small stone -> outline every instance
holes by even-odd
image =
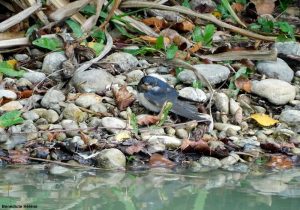
[[[197,78],[195,74],[192,70],[184,70],[180,72],[177,77],[179,80],[180,81],[185,84],[192,84],[196,79],[197,81]]]
[[[294,76],[294,71],[290,68],[286,62],[279,58],[278,57],[276,61],[261,61],[257,63],[257,69],[261,74],[265,74],[267,77],[282,80],[290,83],[292,80]]]
[[[221,160],[222,168],[227,168],[229,166],[234,164],[238,162],[240,158],[237,154],[233,153],[232,153],[227,157],[226,157]]]
[[[227,171],[241,173],[247,173],[249,170],[249,166],[243,163],[237,163],[233,165],[230,165],[227,167],[226,168]]]
[[[214,11],[214,10],[217,6],[215,2],[211,0],[191,0],[189,3],[192,9],[193,10],[197,12],[204,13],[209,13]]]
[[[210,83],[212,85],[214,85],[222,82],[228,79],[230,72],[230,71],[227,67],[217,64],[197,64],[199,65],[194,65],[194,66],[197,70],[198,73],[203,75]]]
[[[29,60],[29,56],[26,54],[15,54],[14,57],[17,61],[23,62]]]
[[[163,74],[165,75],[161,75],[167,82],[167,83],[173,87],[178,83],[178,79],[171,74]]]
[[[238,102],[237,103],[234,99],[230,98],[229,103],[229,108],[230,114],[235,115],[239,108],[240,109],[241,108]]]
[[[222,112],[220,113],[228,114],[229,112],[229,100],[228,96],[224,93],[216,93],[215,96],[215,105],[218,111]]]
[[[282,122],[284,122],[288,124],[289,125],[299,125],[300,123],[300,111],[298,110],[286,110],[282,112],[279,119]]]
[[[27,111],[22,114],[23,118],[27,120],[31,120],[34,121],[38,119],[39,119],[39,115],[32,110],[31,111]]]
[[[49,109],[49,110],[41,108],[37,109],[33,109],[32,111],[36,113],[40,117],[46,119],[48,123],[54,123],[58,121],[59,117],[59,115],[53,110]]]
[[[228,137],[232,136],[236,136],[237,135],[237,131],[231,128],[229,128],[226,130],[226,134]]]
[[[289,55],[300,56],[300,45],[299,43],[294,41],[289,41],[291,42],[275,42],[275,46],[279,54],[280,53],[285,54],[285,55]]]
[[[21,78],[16,81],[16,85],[17,87],[23,89],[21,88],[28,87],[32,87],[33,84],[28,80],[24,78]]]
[[[68,120],[62,120],[61,123],[62,127],[66,130],[66,134],[71,137],[76,136],[78,134],[79,130],[78,131],[79,127],[78,125],[75,121],[67,119]]]
[[[114,148],[110,148],[112,149],[105,149],[103,150],[95,157],[96,161],[96,166],[99,167],[106,169],[124,169],[126,165],[126,158],[124,154],[119,150]]]
[[[114,117],[106,117],[102,118],[102,123],[103,127],[104,127],[109,131],[113,133],[117,133],[121,131],[119,130],[126,129],[127,127],[127,123],[124,121],[118,118]]]
[[[165,135],[165,132],[163,128],[157,128],[153,129],[150,129],[145,131],[141,131],[141,139],[144,141],[146,141],[150,139],[152,137],[150,136],[161,135]]]
[[[33,72],[25,72],[23,76],[23,78],[27,79],[29,81],[33,84],[36,84],[41,82],[45,80],[46,79],[46,75],[44,73],[40,72],[35,72],[31,71]]]
[[[129,71],[131,72],[127,73],[126,77],[127,75],[127,81],[128,83],[139,82],[142,77],[144,77],[144,73],[140,70],[132,70],[134,71]]]
[[[81,107],[87,108],[94,104],[98,103],[102,101],[102,97],[99,96],[99,95],[92,93],[84,93],[82,94],[75,100],[75,104]]]
[[[63,111],[62,113],[65,119],[69,119],[73,120],[77,122],[81,122],[87,119],[88,116],[86,112],[81,111],[81,109],[74,104],[70,103],[71,104],[67,104],[67,105]]]
[[[296,77],[300,77],[300,70],[298,71],[296,71],[295,75]]]
[[[53,175],[66,175],[64,176],[70,175],[70,169],[67,168],[59,165],[53,164],[51,164],[49,168],[49,173]]]
[[[59,103],[65,101],[65,97],[64,93],[58,90],[52,89],[51,89],[47,91],[47,92],[44,96],[41,102],[41,105],[46,108],[52,108],[60,105],[59,104]]]
[[[187,131],[186,130],[182,128],[178,128],[177,130],[176,128],[176,136],[181,139],[188,139],[189,135]]]
[[[176,149],[181,146],[182,141],[179,139],[175,137],[167,136],[151,136],[149,140],[147,141],[150,142],[159,142],[165,145],[167,149]]]
[[[251,92],[256,94],[267,99],[270,102],[276,105],[282,105],[287,104],[287,103],[295,98],[296,92],[295,87],[284,81],[275,79],[264,79],[266,80],[258,81],[253,81],[252,84]]]
[[[102,113],[106,113],[108,112],[107,109],[103,103],[95,103],[94,105],[93,103],[90,107],[90,110],[94,112]]]
[[[10,90],[0,89],[0,99],[2,98],[13,99],[13,100],[17,99],[17,94],[14,92]]]
[[[92,69],[85,71],[76,73],[73,77],[72,82],[75,88],[79,91],[85,93],[100,93],[104,91],[108,85],[111,85],[114,81],[114,77],[109,73],[106,70],[98,68],[99,69]]]
[[[209,167],[215,169],[220,168],[222,165],[219,159],[212,157],[208,157],[204,156],[199,159],[199,163],[204,166]]]
[[[165,133],[169,135],[170,136],[174,136],[176,132],[176,130],[174,128],[170,127],[166,127],[165,129]]]
[[[241,127],[239,126],[234,125],[225,123],[214,123],[214,128],[220,131],[225,131],[230,128],[236,131],[240,131],[241,129]]]
[[[108,63],[117,64],[117,68],[118,66],[123,72],[126,71],[130,70],[133,68],[137,67],[139,64],[139,62],[137,58],[131,54],[129,53],[121,52],[117,52],[110,55],[103,60],[104,63]]]
[[[56,71],[61,69],[62,65],[63,62],[67,60],[67,57],[63,54],[65,53],[59,52],[52,52],[45,56],[43,63],[42,70],[44,73],[49,74],[50,74]]]
[[[300,148],[295,147],[293,148],[292,148],[291,152],[295,155],[299,156],[300,154]]]
[[[0,107],[0,111],[10,111],[19,110],[23,108],[23,105],[18,101],[11,101],[5,104]]]
[[[207,100],[207,96],[206,95],[202,90],[196,88],[190,87],[186,87],[182,89],[179,92],[179,96],[180,96],[187,99],[197,102],[205,102]]]
[[[255,136],[253,136],[251,137],[239,139],[239,137],[237,140],[233,140],[233,143],[241,147],[244,147],[246,145],[252,145],[258,147],[260,146],[260,142],[257,141],[257,137]]]

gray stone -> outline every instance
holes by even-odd
[[[240,131],[241,129],[241,127],[239,126],[234,125],[225,123],[214,123],[214,128],[220,131],[225,131],[230,128],[236,131]]]
[[[102,62],[107,63],[117,64],[119,68],[123,71],[127,71],[132,69],[133,68],[137,67],[139,65],[139,61],[138,60],[136,57],[129,53],[121,52],[117,52],[110,55],[104,59],[103,60]]]
[[[78,133],[79,126],[78,125],[75,121],[67,119],[68,120],[62,120],[61,123],[62,127],[66,130],[66,134],[71,137],[76,136]]]
[[[14,92],[10,90],[2,89],[0,89],[0,98],[4,98],[2,97],[9,99],[13,99],[13,100],[17,98],[17,94]]]
[[[70,103],[65,107],[65,108],[62,113],[65,119],[69,119],[73,120],[77,122],[81,122],[87,119],[88,116],[86,112],[81,111],[81,109],[74,104]]]
[[[237,154],[233,153],[232,153],[227,157],[226,157],[221,160],[222,168],[227,168],[229,166],[234,164],[238,162],[240,158]]]
[[[87,108],[94,104],[98,103],[102,101],[102,97],[99,96],[99,95],[92,93],[83,93],[85,94],[81,94],[75,101],[75,104],[81,107]]]
[[[177,77],[179,80],[180,81],[185,84],[192,84],[196,79],[197,81],[197,78],[195,74],[192,70],[184,70],[180,72]]]
[[[229,100],[228,96],[224,93],[215,93],[215,105],[218,111],[222,112],[220,113],[228,114],[229,112]]]
[[[42,70],[44,73],[49,74],[50,74],[56,71],[61,69],[62,63],[67,60],[67,57],[63,54],[65,53],[59,52],[52,52],[45,56],[43,63]]]
[[[87,71],[76,73],[73,78],[72,82],[76,89],[81,92],[87,92],[85,93],[92,92],[100,93],[105,90],[106,86],[111,85],[114,81],[114,77],[104,69],[92,69]]]
[[[71,174],[70,171],[71,170],[67,168],[59,165],[53,164],[51,164],[49,168],[49,173],[53,175],[60,175],[60,176],[62,175],[67,176]]]
[[[292,41],[290,42],[275,42],[275,46],[277,50],[278,53],[281,53],[287,55],[291,55],[300,56],[300,43]]]
[[[113,133],[117,133],[121,130],[126,128],[127,127],[127,123],[124,121],[118,118],[114,117],[105,117],[103,118],[102,119],[102,123],[103,127],[104,127],[109,131]]]
[[[182,143],[183,142],[179,139],[175,137],[169,136],[151,136],[148,141],[149,142],[157,142],[161,143],[165,145],[167,149],[176,149],[180,147]]]
[[[192,10],[199,12],[199,11],[202,12],[201,9],[206,8],[211,8],[212,10],[213,11],[217,6],[215,2],[211,0],[191,0],[189,3],[191,7]]]
[[[300,77],[300,70],[298,71],[296,71],[295,76]]]
[[[290,83],[292,80],[294,76],[294,71],[290,68],[286,62],[279,58],[278,57],[276,61],[262,61],[258,62],[256,67],[257,67],[258,72],[259,72],[266,75],[267,77],[282,80]]]
[[[180,96],[187,99],[198,102],[205,102],[207,99],[207,97],[205,93],[201,90],[196,88],[190,87],[186,87],[182,89],[179,92],[179,96]]]
[[[199,163],[204,166],[209,167],[215,169],[220,168],[222,165],[219,159],[212,157],[208,157],[204,156],[199,159]]]
[[[34,84],[39,83],[46,79],[46,75],[44,73],[40,72],[35,72],[31,71],[33,72],[28,72],[24,73],[23,78],[27,79],[29,81]]]
[[[21,88],[26,87],[31,87],[33,84],[28,80],[24,78],[21,78],[16,81],[16,86]]]
[[[256,94],[267,99],[270,102],[277,105],[282,105],[287,104],[287,103],[295,98],[296,92],[295,87],[290,84],[287,82],[281,80],[275,79],[264,79],[266,80],[258,81],[253,81],[252,83],[252,87],[251,92]]]
[[[178,82],[176,77],[175,77],[171,74],[162,74],[164,75],[160,75],[167,81],[167,83],[174,87]]]
[[[163,128],[155,128],[153,129],[149,129],[145,131],[141,131],[141,138],[143,141],[147,141],[148,140],[153,136],[158,135],[165,135],[165,132]],[[141,118],[139,117],[143,115],[139,115],[138,114],[137,119]]]
[[[58,90],[52,89],[51,89],[47,91],[47,92],[44,96],[41,102],[41,105],[46,108],[50,108],[58,106],[59,103],[65,101],[65,97],[64,93]]]
[[[49,109],[49,110],[41,108],[37,109],[33,109],[32,111],[36,113],[40,117],[45,119],[49,122],[47,123],[54,123],[58,121],[59,117],[59,115],[53,110]]]
[[[144,75],[144,73],[140,70],[133,70],[126,74],[127,78],[127,82],[130,83],[135,82],[139,82],[140,80]]]
[[[107,109],[103,103],[97,103],[95,104],[94,104],[90,106],[90,110],[94,112],[105,113],[107,113]]]
[[[300,123],[300,111],[298,110],[286,110],[281,113],[279,121],[284,122],[290,125],[299,125]]]
[[[99,167],[107,169],[124,169],[126,165],[126,158],[124,154],[119,150],[114,148],[110,148],[112,149],[105,149],[100,152],[95,158],[96,158],[96,166]]]
[[[29,56],[26,54],[15,54],[14,57],[17,61],[22,61],[20,62],[25,61],[29,60]]]
[[[178,128],[177,130],[176,128],[176,136],[181,139],[187,139],[189,135],[187,131],[186,130],[182,128]]]
[[[2,111],[10,111],[19,110],[23,108],[23,105],[19,102],[21,101],[11,101],[1,106],[0,109]]]
[[[260,142],[256,140],[258,139],[257,138],[256,136],[252,136],[252,137],[245,138],[234,140],[233,143],[241,147],[244,147],[246,145],[251,145],[259,147],[260,146]]]
[[[230,71],[227,67],[217,64],[199,64],[194,66],[197,70],[197,72],[201,74],[209,81],[211,85],[217,84],[224,81],[228,79],[230,72]]]

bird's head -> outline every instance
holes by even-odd
[[[155,77],[149,76],[144,76],[140,81],[137,87],[138,91],[143,93],[144,92],[151,91],[149,90],[154,90],[154,91],[158,89],[159,88],[169,88],[170,86],[168,84],[161,80]]]

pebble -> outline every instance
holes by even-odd
[[[209,81],[211,85],[214,85],[222,82],[228,79],[230,72],[229,68],[226,67],[218,64],[199,64],[194,66],[197,70],[197,72],[201,74]]]
[[[124,121],[118,118],[114,117],[106,117],[102,118],[102,123],[103,127],[107,128],[105,129],[113,133],[117,133],[121,131],[119,130],[125,129],[127,128],[127,124],[126,121]]]
[[[66,131],[67,136],[72,137],[77,135],[79,131],[76,129],[80,129],[79,128],[78,124],[74,121],[69,119],[65,120],[62,120],[61,123],[62,126]]]
[[[218,111],[222,112],[220,113],[228,114],[229,112],[229,100],[228,96],[224,93],[216,93],[215,96],[215,105]]]
[[[29,56],[26,54],[15,54],[14,57],[16,60],[21,62],[29,60]]]
[[[161,142],[160,139],[154,138],[151,139],[150,137],[149,140],[147,142],[147,151],[148,149],[149,153],[153,154],[152,153],[162,152],[166,150],[166,145]]]
[[[75,101],[75,104],[81,107],[87,108],[94,104],[98,103],[102,101],[102,97],[101,97],[98,95],[94,93],[85,93],[81,94]]]
[[[182,128],[178,128],[177,130],[176,128],[176,136],[181,139],[188,139],[189,135],[189,134],[186,130]]]
[[[13,99],[13,100],[17,98],[17,94],[14,92],[10,90],[0,89],[0,99],[4,97],[8,99]]]
[[[214,11],[214,10],[217,6],[215,2],[211,0],[191,0],[189,3],[190,6],[192,10],[196,11],[197,12],[204,12],[202,11],[205,7],[206,9],[206,13],[207,13]]]
[[[43,63],[42,69],[42,73],[43,72],[47,74],[50,74],[56,71],[61,69],[62,63],[67,60],[67,58],[64,53],[60,52],[52,52],[45,56]]]
[[[34,121],[38,119],[39,119],[39,115],[35,112],[32,110],[28,111],[27,111],[22,114],[22,117],[27,120],[31,120]]]
[[[227,157],[226,157],[221,160],[222,168],[227,168],[229,166],[234,164],[238,162],[240,158],[237,154],[233,153],[232,153]]]
[[[282,105],[287,104],[287,103],[295,98],[296,92],[295,87],[290,84],[287,82],[281,80],[275,79],[264,79],[266,80],[258,81],[253,81],[252,84],[251,92],[256,94],[267,99],[270,102],[276,105]]]
[[[23,105],[18,101],[11,101],[5,104],[0,107],[0,111],[10,111],[19,110],[23,108]]]
[[[25,72],[23,76],[23,78],[27,79],[29,81],[33,84],[36,84],[41,82],[45,80],[46,79],[46,75],[44,73],[40,72],[36,72],[32,71],[33,72]]]
[[[278,57],[276,61],[260,61],[258,62],[256,67],[259,73],[264,74],[268,77],[271,78],[273,78],[285,81],[290,83],[292,80],[294,76],[294,72],[288,65],[285,61],[279,58]]]
[[[165,129],[165,133],[169,135],[170,136],[174,136],[176,132],[176,130],[174,128],[170,127],[166,127]]]
[[[295,76],[300,77],[300,71],[296,71]]]
[[[185,84],[192,84],[196,79],[197,81],[197,78],[195,74],[192,70],[184,70],[180,72],[177,77],[179,81]]]
[[[276,48],[278,53],[283,53],[281,54],[289,55],[300,56],[300,43],[293,41],[289,41],[291,42],[276,42],[275,45]]]
[[[225,131],[230,128],[236,131],[240,131],[241,129],[241,127],[239,126],[226,123],[214,123],[214,128],[220,131]]]
[[[96,166],[99,167],[106,169],[124,169],[126,165],[126,158],[124,154],[119,150],[115,148],[111,148],[109,149],[105,149],[103,150],[95,157],[96,161]]]
[[[241,109],[240,104],[234,100],[235,99],[230,98],[229,103],[229,108],[230,114],[234,115],[239,110],[237,109]]]
[[[73,77],[72,82],[75,88],[79,91],[85,93],[93,92],[96,93],[100,93],[104,91],[108,85],[111,85],[114,81],[114,77],[109,73],[106,70],[98,68],[99,69],[93,69],[86,71],[76,73]]]
[[[139,64],[139,62],[137,58],[131,54],[129,53],[121,52],[117,52],[110,55],[104,59],[103,58],[102,62],[107,63],[117,64],[118,66],[121,70],[123,72],[130,70],[133,68],[137,67]]]
[[[222,164],[219,159],[212,157],[203,156],[203,158],[202,156],[199,160],[199,163],[204,166],[205,166],[215,169],[219,168],[223,165]]]
[[[49,89],[42,99],[41,104],[43,107],[48,108],[55,108],[59,107],[59,103],[65,101],[65,97],[64,93],[58,90],[53,89]]]
[[[299,125],[300,123],[300,111],[298,110],[284,110],[281,114],[279,120],[282,122],[284,122],[288,124],[289,125]]]
[[[94,105],[93,103],[90,107],[90,110],[94,112],[105,113],[109,112],[108,111],[104,104],[102,103],[95,103]]]
[[[176,149],[181,146],[182,141],[179,139],[175,137],[169,136],[151,136],[148,141],[149,142],[157,142],[161,143],[165,145],[167,149]]]
[[[259,147],[260,146],[260,142],[258,140],[257,142],[257,137],[255,136],[251,136],[253,137],[243,138],[240,139],[239,137],[237,140],[233,140],[233,143],[241,147],[244,147],[246,145],[251,145]]]
[[[167,82],[168,84],[174,87],[178,82],[178,79],[172,75],[170,74],[163,74],[165,75],[161,75]]]
[[[58,121],[59,120],[59,116],[56,111],[49,109],[49,110],[41,108],[37,108],[39,109],[33,109],[32,111],[38,115],[40,117],[46,119],[48,123],[54,123]]]
[[[49,173],[53,175],[61,175],[59,176],[63,175],[66,176],[70,175],[70,169],[69,169],[66,167],[65,167],[58,165],[54,164],[51,164],[49,168]]]
[[[152,137],[150,136],[159,135],[165,135],[165,132],[163,128],[156,128],[152,129],[149,129],[145,131],[141,131],[141,139],[144,141],[146,141],[150,139]]]
[[[179,92],[179,96],[180,96],[187,99],[197,102],[205,102],[207,100],[207,96],[206,95],[202,90],[196,88],[190,87],[186,87],[182,89]]]
[[[243,163],[237,163],[233,165],[230,165],[227,167],[226,168],[227,171],[241,173],[247,173],[249,170],[249,166]]]
[[[87,119],[88,116],[87,113],[84,112],[77,106],[75,104],[69,103],[65,108],[62,113],[64,118],[73,120],[77,122],[81,122]]]
[[[143,71],[139,70],[133,70],[126,74],[127,78],[127,81],[128,83],[139,82],[142,77],[144,77],[144,75]]]

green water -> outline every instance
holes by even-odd
[[[25,205],[32,205],[25,209],[92,209],[115,210],[138,210],[142,209],[149,210],[217,210],[263,210],[268,209],[277,210],[300,210],[300,169],[293,169],[285,171],[272,172],[263,175],[258,173],[252,174],[245,174],[221,171],[214,171],[203,173],[193,173],[179,170],[175,171],[163,169],[155,169],[139,172],[108,172],[77,170],[71,170],[66,174],[58,176],[51,175],[41,166],[17,166],[5,168],[0,168],[0,208],[9,210],[9,205],[16,205],[10,207],[21,207]]]

